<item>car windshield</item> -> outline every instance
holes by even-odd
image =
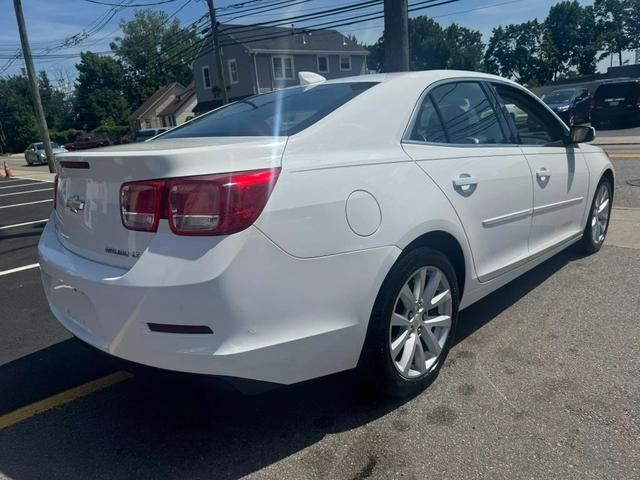
[[[214,111],[159,137],[163,139],[193,137],[261,136],[288,136],[300,132],[376,84],[371,82],[324,84],[290,88],[248,98]]]
[[[607,84],[599,86],[596,92],[595,97],[599,99],[610,98],[627,98],[632,97],[637,94],[640,89],[639,84],[632,82],[625,82],[627,83]]]
[[[546,95],[544,95],[543,99],[546,103],[551,104],[563,103],[571,101],[575,93],[575,90],[560,90],[558,91],[554,91]]]

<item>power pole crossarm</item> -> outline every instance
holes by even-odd
[[[408,28],[408,0],[384,0],[384,71],[388,72],[409,71],[409,51]]]
[[[55,173],[54,159],[48,129],[39,91],[36,74],[34,66],[29,43],[22,9],[21,0],[13,0],[14,6],[20,37],[22,49],[28,76],[31,86],[34,106],[38,122],[41,138],[44,145],[50,173]]]
[[[228,93],[226,89],[222,59],[218,34],[218,26],[216,18],[215,8],[212,0],[207,0],[211,24],[211,28],[214,51],[214,54],[216,58],[216,65],[218,81],[218,87],[220,88],[223,102],[223,104],[229,103]]]

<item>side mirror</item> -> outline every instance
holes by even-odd
[[[570,142],[573,144],[585,143],[593,141],[596,137],[596,132],[593,127],[583,126],[572,126],[570,130]]]

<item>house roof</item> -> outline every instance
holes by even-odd
[[[162,110],[158,115],[160,116],[173,115],[178,111],[186,104],[193,100],[195,93],[195,87],[192,82],[190,85],[186,87],[184,91],[177,96],[176,96],[175,100]]]
[[[129,121],[136,120],[140,118],[162,98],[167,94],[176,89],[180,89],[180,93],[186,88],[176,81],[172,83],[161,87],[143,102],[128,118]]]
[[[335,30],[317,30],[311,31],[299,28],[237,25],[229,24],[223,24],[220,31],[246,47],[251,51],[269,50],[274,51],[323,52],[343,52],[367,54],[369,51]]]

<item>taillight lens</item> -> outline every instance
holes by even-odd
[[[57,173],[54,177],[53,196],[53,200],[54,204],[53,205],[53,209],[55,210],[57,206],[57,201],[58,185],[59,179]]]
[[[163,181],[128,182],[122,186],[120,192],[120,205],[122,222],[125,227],[132,230],[155,232],[157,228],[160,217],[160,212],[165,182]]]
[[[132,182],[123,185],[121,189],[121,211],[123,224],[127,228],[135,230],[156,232],[159,218],[168,219],[171,230],[177,235],[227,235],[243,230],[253,224],[264,208],[280,172],[280,168],[170,179],[154,181]]]

